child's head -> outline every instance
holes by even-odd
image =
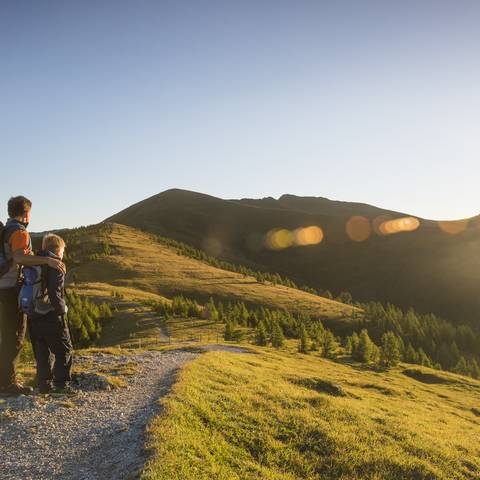
[[[65,241],[59,236],[55,234],[48,234],[43,237],[42,244],[42,249],[45,251],[49,251],[57,256],[62,259],[63,257],[65,246]]]

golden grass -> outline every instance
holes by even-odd
[[[455,375],[426,369],[446,383],[424,384],[401,373],[410,366],[402,365],[388,372],[375,372],[345,361],[338,363],[308,355],[301,355],[291,350],[278,351],[256,349],[256,354],[236,354],[220,352],[209,352],[187,366],[181,373],[172,393],[164,401],[164,413],[153,422],[149,429],[149,444],[155,454],[143,473],[143,480],[174,479],[283,479],[476,479],[480,478],[480,418],[471,410],[479,406],[480,382]],[[342,387],[346,397],[335,397],[322,390],[322,381]]]
[[[150,235],[126,226],[114,224],[108,238],[113,254],[87,263],[77,268],[75,288],[89,295],[107,295],[114,289],[131,297],[160,300],[180,293],[197,298],[206,300],[210,296],[226,300],[239,300],[258,305],[262,305],[273,308],[285,308],[293,311],[300,310],[314,315],[332,319],[349,317],[354,309],[341,303],[288,287],[259,283],[255,278],[219,269],[197,260],[180,255],[175,249],[159,244]],[[99,237],[98,242],[104,241],[104,237]],[[90,232],[88,241],[92,241]]]

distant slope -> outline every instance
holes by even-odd
[[[305,312],[317,317],[323,317],[327,319],[341,319],[349,317],[353,311],[352,307],[295,289],[258,282],[255,278],[219,269],[197,260],[180,255],[174,248],[160,244],[150,235],[123,225],[114,224],[108,227],[104,225],[91,227],[77,233],[70,247],[80,264],[75,270],[75,283],[77,287],[86,291],[103,292],[108,295],[110,291],[123,289],[131,296],[136,290],[139,294],[137,298],[162,298],[182,294],[204,300],[211,296],[224,300],[239,300],[256,305]],[[103,243],[108,245],[108,254],[100,254]],[[90,261],[92,253],[96,256]]]
[[[354,242],[346,235],[345,224],[354,215],[361,215],[372,221],[381,215],[394,219],[405,215],[362,204],[337,202],[321,198],[305,198],[286,195],[277,200],[270,198],[259,200],[224,200],[207,195],[180,190],[168,190],[136,204],[112,216],[108,220],[171,237],[201,248],[218,257],[291,277],[299,284],[305,283],[316,288],[330,289],[337,293],[344,290],[349,291],[359,300],[374,300],[389,301],[404,307],[412,306],[424,312],[433,312],[460,323],[466,320],[479,323],[480,297],[477,290],[480,283],[480,217],[472,220],[466,230],[454,235],[446,233],[440,229],[437,222],[422,220],[420,228],[414,232],[385,236],[373,234],[364,242]],[[320,245],[274,251],[252,248],[250,239],[279,227],[291,229],[311,225],[321,225],[326,237]]]

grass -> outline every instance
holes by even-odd
[[[153,422],[149,429],[149,443],[153,456],[143,473],[143,480],[164,479],[273,479],[277,480],[306,479],[478,479],[480,475],[480,446],[478,442],[480,419],[473,410],[479,407],[480,382],[452,374],[423,369],[427,373],[446,377],[445,383],[427,384],[402,373],[409,366],[401,365],[388,372],[377,372],[348,361],[336,362],[294,352],[293,346],[282,351],[253,348],[257,354],[236,354],[211,351],[185,367],[171,393],[163,402],[165,412]],[[344,395],[335,395],[339,387]]]
[[[344,304],[295,289],[258,282],[255,278],[213,267],[203,262],[179,254],[175,248],[160,244],[151,235],[123,225],[113,224],[108,239],[113,254],[88,261],[87,257],[83,258],[81,265],[75,268],[75,283],[71,285],[80,292],[88,295],[108,297],[113,290],[132,298],[162,301],[179,293],[205,301],[211,296],[226,301],[241,300],[253,305],[261,305],[272,308],[288,309],[293,311],[300,310],[313,315],[327,319],[342,319],[349,318],[354,308]],[[98,233],[97,239],[94,227],[81,234],[79,245],[104,241],[104,233]]]
[[[186,318],[174,317],[176,318],[169,318],[165,324],[167,331],[171,338],[171,342],[183,342],[194,341],[200,343],[222,343],[225,329],[225,324],[221,322],[215,322],[208,319]],[[253,329],[237,327],[244,332],[245,339],[250,337]]]

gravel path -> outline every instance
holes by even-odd
[[[190,352],[180,351],[165,352],[149,352],[126,356],[97,354],[92,358],[78,358],[77,364],[92,362],[101,368],[117,368],[135,363],[136,374],[125,378],[128,382],[127,388],[98,391],[81,391],[74,397],[63,397],[55,398],[39,396],[4,399],[0,405],[0,476],[2,480],[118,480],[135,478],[147,459],[143,448],[145,427],[152,416],[159,411],[158,399],[166,394],[175,380],[176,373],[181,366],[199,355]],[[92,384],[91,379],[85,378],[85,388]],[[101,382],[95,388],[102,388]]]

